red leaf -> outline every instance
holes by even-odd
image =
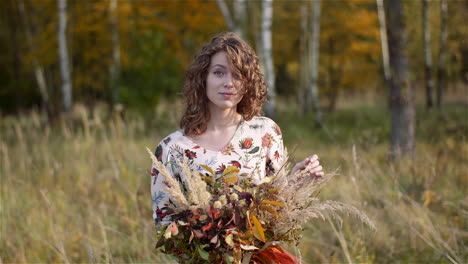
[[[212,208],[207,212],[211,218],[215,220],[219,218],[222,213],[223,212],[219,209],[216,209]]]
[[[272,260],[279,264],[300,264],[299,260],[293,255],[280,246],[278,245],[272,245],[267,248],[263,251],[258,253]]]
[[[300,264],[299,260],[293,255],[280,246],[278,245],[272,245],[265,249],[265,250],[257,252],[252,256],[252,260],[258,261],[258,263],[265,263],[272,264],[270,263],[283,264]]]
[[[204,235],[201,231],[197,230],[194,230],[192,231],[197,238],[201,238],[205,237],[205,233]]]
[[[210,222],[210,223],[202,227],[202,231],[206,232],[206,231],[210,230],[213,226],[213,222]]]

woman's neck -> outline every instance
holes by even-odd
[[[207,127],[208,125],[207,130],[213,131],[213,132],[217,131],[221,131],[231,127],[233,126],[237,126],[242,119],[242,116],[238,113],[237,112],[235,108],[227,109],[223,109],[223,110],[211,108],[210,111],[210,119],[208,122]]]

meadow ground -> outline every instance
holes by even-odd
[[[0,263],[60,262],[113,263],[169,263],[170,259],[153,251],[156,242],[151,217],[151,202],[149,190],[149,169],[151,165],[145,147],[155,148],[160,140],[175,129],[182,106],[176,103],[160,103],[150,118],[128,113],[124,118],[116,116],[109,118],[103,108],[98,107],[91,111],[78,106],[69,120],[49,125],[40,114],[33,112],[15,117],[2,117],[0,125],[1,202],[0,206],[1,228]],[[468,103],[454,100],[444,106],[443,111],[417,109],[417,143],[415,156],[391,163],[387,157],[389,138],[389,113],[384,103],[349,103],[331,113],[325,113],[325,124],[320,130],[314,126],[311,115],[297,117],[292,103],[282,101],[276,120],[283,130],[285,144],[289,148],[292,161],[301,159],[312,153],[318,154],[326,171],[337,171],[338,175],[325,187],[319,197],[349,203],[359,208],[373,220],[377,229],[372,231],[351,217],[343,216],[343,222],[331,222],[317,219],[309,223],[299,246],[305,263],[466,263],[468,259],[468,203],[467,190],[468,160]]]

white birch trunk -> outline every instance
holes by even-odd
[[[63,110],[66,112],[71,112],[72,104],[72,87],[70,74],[69,61],[67,46],[66,32],[67,28],[67,0],[58,0],[58,15],[59,19],[58,38],[59,53],[60,67],[62,83],[61,88],[62,92],[63,104]]]
[[[112,39],[112,47],[113,45],[112,54],[112,62],[110,68],[110,85],[112,97],[112,103],[115,104],[119,102],[119,88],[120,70],[121,66],[120,61],[120,41],[118,25],[118,0],[110,0],[110,4],[109,8],[110,14],[110,20]]]
[[[385,13],[384,4],[383,0],[376,0],[377,4],[378,15],[379,23],[380,38],[381,42],[382,58],[383,67],[385,82],[388,88],[391,77],[391,72],[389,62],[389,53],[388,46],[387,31]]]
[[[266,115],[273,118],[275,114],[276,106],[275,74],[274,69],[272,49],[272,36],[271,31],[272,19],[273,13],[272,0],[263,0],[262,5],[262,20],[261,24],[262,44],[262,59],[264,66],[264,74],[266,83],[268,87],[268,101],[265,105],[265,111]]]
[[[220,9],[226,23],[230,31],[236,32],[236,27],[237,27],[226,3],[224,0],[216,0],[217,4]]]
[[[441,25],[440,40],[439,49],[438,70],[438,74],[437,97],[437,105],[439,108],[441,107],[442,97],[443,96],[445,71],[444,72],[446,53],[447,33],[447,17],[448,11],[447,0],[441,0]]]
[[[423,21],[424,43],[424,49],[425,67],[424,65],[425,73],[426,99],[426,107],[431,108],[433,104],[433,99],[432,95],[433,91],[433,86],[434,86],[432,78],[432,61],[431,42],[431,38],[429,20],[429,8],[430,0],[422,0]]]
[[[42,66],[41,66],[36,58],[33,58],[33,65],[35,78],[38,86],[42,101],[43,106],[47,109],[49,102],[49,96],[47,87]],[[28,44],[29,50],[33,50],[32,31],[28,18],[25,7],[24,0],[19,0],[18,5],[20,13],[24,22],[26,39]]]
[[[312,17],[311,15],[312,33],[311,38],[309,43],[310,65],[310,76],[309,93],[307,98],[308,102],[307,103],[308,107],[312,106],[314,110],[315,114],[315,123],[320,126],[322,122],[322,116],[319,103],[318,78],[319,57],[320,39],[320,27],[321,5],[321,0],[316,0],[312,2]]]

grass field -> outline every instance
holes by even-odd
[[[69,120],[49,125],[40,114],[34,112],[15,117],[3,117],[0,124],[1,202],[0,206],[1,228],[0,263],[55,262],[118,263],[169,263],[170,259],[156,253],[153,249],[155,242],[152,219],[148,172],[151,164],[144,147],[154,148],[161,139],[176,128],[180,105],[161,104],[155,109],[152,118],[146,118],[130,113],[124,118],[119,117],[105,118],[105,111],[98,107],[92,112],[78,106]],[[331,113],[326,113],[324,126],[321,130],[313,126],[312,116],[297,117],[290,103],[282,102],[276,120],[283,130],[285,143],[292,154],[292,160],[299,160],[312,153],[318,153],[327,172],[338,170],[338,175],[324,189],[319,197],[349,203],[359,208],[373,220],[377,228],[374,232],[352,218],[344,216],[343,223],[318,220],[310,222],[299,247],[305,263],[466,263],[468,259],[468,199],[467,194],[468,160],[468,107],[466,102],[454,102],[446,104],[442,112],[418,108],[416,156],[398,162],[388,162],[389,113],[384,104],[350,104]]]

